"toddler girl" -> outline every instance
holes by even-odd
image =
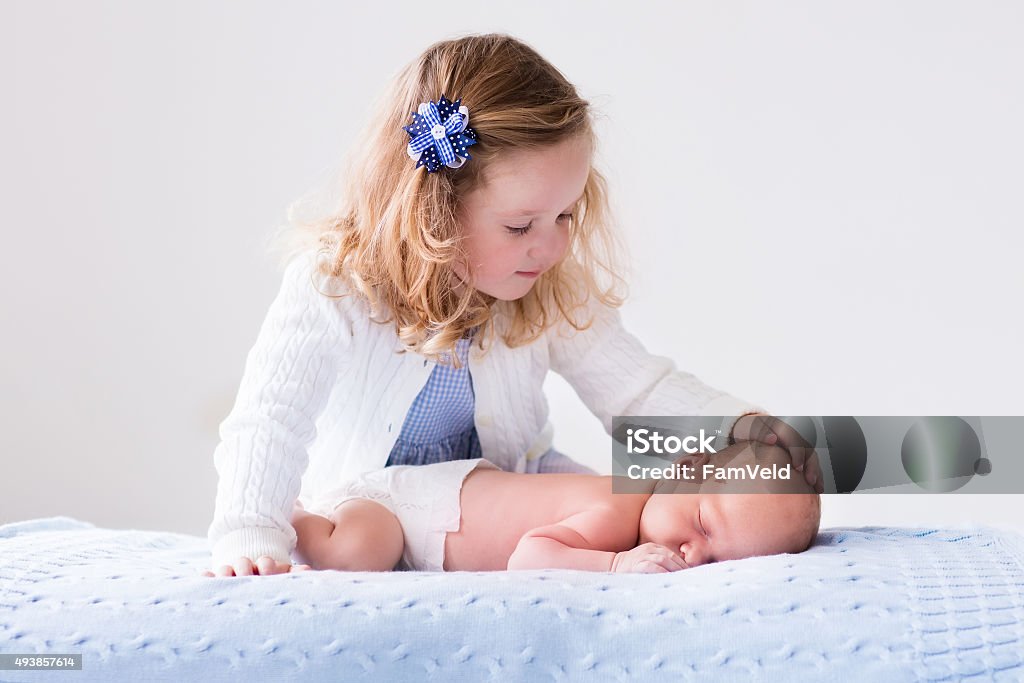
[[[733,415],[722,428],[735,439],[756,439],[786,447],[814,486],[819,469],[797,433],[779,421],[677,369],[669,359],[652,355],[622,327],[617,309],[623,300],[604,178],[591,164],[596,141],[589,106],[561,73],[526,44],[505,35],[482,35],[435,43],[399,73],[378,105],[345,174],[338,209],[323,221],[289,230],[284,280],[249,354],[235,405],[221,426],[214,461],[219,477],[214,517],[207,534],[217,576],[288,572],[297,537],[290,521],[294,503],[314,500],[343,481],[382,467],[482,458],[511,472],[591,472],[554,450],[542,384],[549,369],[563,375],[610,434],[612,415]]]

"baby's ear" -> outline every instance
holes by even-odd
[[[770,467],[774,465],[781,467],[791,466],[790,478],[768,481],[768,489],[774,493],[814,493],[813,488],[805,480],[801,472],[792,467],[792,460],[787,450],[778,446],[756,443],[753,446],[757,465]]]

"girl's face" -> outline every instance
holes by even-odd
[[[490,166],[487,183],[468,194],[462,202],[459,215],[470,272],[460,262],[454,266],[457,276],[480,291],[501,300],[516,300],[527,294],[540,275],[562,260],[569,242],[571,216],[583,192],[590,171],[591,149],[587,140],[577,138],[567,140],[542,150],[514,152]]]

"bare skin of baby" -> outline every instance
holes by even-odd
[[[445,571],[480,571],[514,569],[564,568],[605,572],[671,572],[720,561],[772,554],[802,552],[811,544],[819,526],[820,506],[818,495],[798,475],[787,481],[757,482],[659,480],[645,483],[634,493],[612,493],[613,477],[581,474],[519,474],[490,469],[476,469],[466,477],[461,490],[461,523],[458,531],[446,534],[444,567]],[[398,565],[404,546],[402,529],[394,515],[381,504],[359,498],[339,505],[329,519],[296,506],[292,522],[298,537],[296,553],[301,561],[318,570],[387,571]],[[709,457],[714,466],[789,464],[789,455],[781,448],[744,441]],[[699,473],[709,456],[685,459]]]

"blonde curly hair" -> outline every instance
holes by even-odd
[[[495,334],[495,316],[501,311],[509,320],[501,335],[510,348],[527,344],[564,319],[578,331],[592,323],[575,318],[592,295],[611,308],[622,305],[626,287],[617,258],[625,251],[610,227],[611,214],[605,177],[591,165],[584,192],[571,220],[569,244],[563,259],[540,276],[525,297],[504,302],[470,287],[454,288],[453,263],[467,263],[457,216],[461,198],[486,183],[488,167],[512,150],[537,150],[570,139],[583,139],[597,149],[590,104],[579,96],[574,86],[533,48],[506,34],[485,34],[436,42],[400,71],[376,104],[357,148],[349,156],[338,187],[339,200],[335,210],[313,220],[298,219],[298,202],[289,207],[288,225],[274,239],[274,248],[286,263],[299,252],[317,249],[317,274],[347,282],[349,293],[364,297],[376,323],[394,323],[403,348],[443,362],[442,354],[449,355],[457,367],[456,342],[474,327],[480,348]],[[442,93],[467,105],[479,142],[468,149],[472,158],[458,169],[443,167],[434,174],[416,166],[406,153],[409,136],[402,128],[421,102],[439,99]]]

